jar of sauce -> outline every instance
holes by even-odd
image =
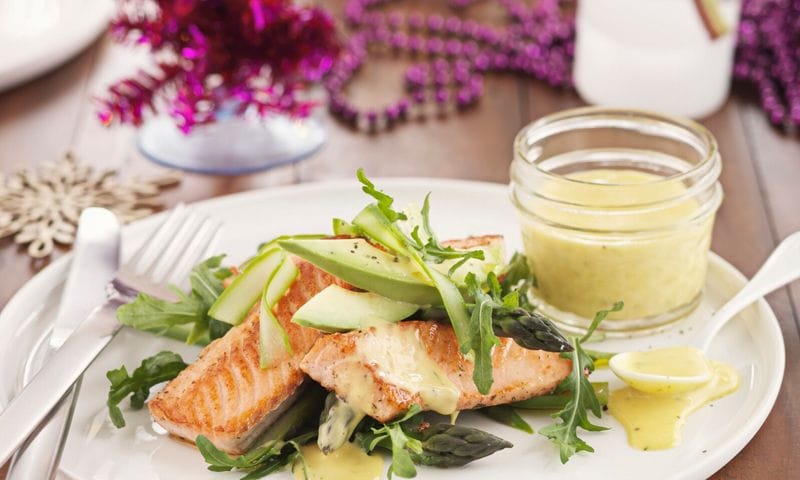
[[[541,119],[523,128],[516,137],[511,172],[511,198],[519,213],[526,255],[536,279],[532,294],[539,309],[566,328],[577,332],[587,327],[596,312],[622,300],[626,306],[601,324],[600,330],[612,334],[647,333],[661,329],[691,312],[697,305],[704,286],[713,221],[723,195],[718,179],[722,167],[716,141],[709,131],[695,122],[647,112],[594,107],[564,111]]]

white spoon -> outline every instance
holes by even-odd
[[[684,346],[673,347],[648,351],[645,356],[640,352],[629,352],[617,354],[609,360],[609,367],[618,377],[636,389],[650,393],[667,393],[683,392],[695,389],[711,380],[712,372],[705,358],[705,354],[716,335],[737,313],[768,293],[800,277],[800,232],[796,232],[781,242],[754,277],[730,300],[714,314],[694,338],[694,342],[699,348]],[[649,362],[654,365],[660,362],[664,368],[657,369],[669,373],[655,372],[645,364]]]

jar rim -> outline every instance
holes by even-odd
[[[654,112],[650,110],[601,106],[588,106],[564,110],[544,116],[524,126],[517,134],[514,141],[514,149],[515,155],[524,160],[527,164],[532,166],[540,173],[549,178],[581,185],[598,185],[598,183],[555,173],[543,168],[538,164],[530,161],[525,148],[528,135],[532,130],[554,125],[569,119],[590,117],[598,115],[606,115],[648,121],[653,123],[671,124],[681,128],[690,133],[702,142],[706,148],[702,160],[685,171],[666,176],[660,176],[650,181],[644,182],[639,185],[650,185],[665,182],[681,181],[695,174],[700,170],[707,167],[719,154],[717,141],[707,128],[691,119]],[[601,184],[605,186],[629,186],[630,184],[612,182]]]

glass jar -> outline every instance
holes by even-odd
[[[697,306],[704,286],[713,220],[723,197],[718,178],[722,167],[716,141],[709,131],[695,122],[649,112],[595,107],[566,110],[541,119],[523,128],[515,139],[515,154],[511,169],[511,196],[520,218],[525,251],[535,278],[533,297],[540,310],[568,329],[578,331],[587,327],[596,311],[609,308],[620,299],[626,304],[622,311],[611,314],[599,329],[610,334],[648,333],[661,329],[691,312]]]

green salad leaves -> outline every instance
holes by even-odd
[[[416,470],[411,454],[421,454],[423,450],[421,441],[406,434],[403,428],[402,423],[419,414],[422,409],[417,405],[412,405],[406,414],[392,422],[377,427],[373,427],[368,431],[358,435],[357,440],[366,452],[371,452],[380,446],[391,451],[392,464],[389,469],[389,478],[394,473],[401,477],[408,478],[416,476]]]
[[[599,324],[603,320],[612,312],[620,311],[623,307],[623,302],[618,302],[609,310],[604,310],[597,312],[587,332],[581,337],[573,338],[573,352],[562,353],[562,357],[569,358],[572,362],[572,369],[569,375],[556,389],[555,393],[570,392],[570,397],[563,409],[552,415],[556,422],[541,429],[539,433],[545,436],[559,446],[561,463],[566,463],[572,455],[580,451],[592,452],[595,450],[577,435],[578,427],[587,431],[602,431],[608,428],[593,424],[589,419],[587,411],[591,411],[595,417],[600,418],[602,409],[594,389],[587,377],[595,368],[592,358],[584,351],[581,344],[589,339]]]
[[[246,454],[234,457],[216,448],[210,440],[204,436],[198,436],[195,442],[201,454],[208,465],[208,470],[216,472],[223,472],[233,470],[247,472],[240,480],[254,480],[284,469],[298,461],[302,462],[302,455],[300,447],[310,441],[316,436],[316,432],[310,432],[287,440],[272,440],[261,446],[252,450]]]
[[[176,288],[171,288],[179,300],[172,302],[141,293],[131,303],[121,306],[117,311],[117,318],[122,324],[140,330],[181,340],[187,343],[204,345],[224,335],[232,326],[216,320],[208,316],[208,310],[223,290],[223,280],[232,274],[230,269],[221,265],[224,255],[219,255],[205,260],[193,268],[190,277],[191,290],[187,294]]]
[[[163,351],[155,355],[144,359],[139,367],[129,374],[125,366],[107,372],[107,377],[111,384],[108,396],[107,403],[109,414],[113,424],[118,428],[125,427],[125,421],[121,410],[118,405],[129,396],[131,407],[136,410],[141,409],[149,395],[151,387],[176,377],[187,365],[178,354],[168,351]]]

